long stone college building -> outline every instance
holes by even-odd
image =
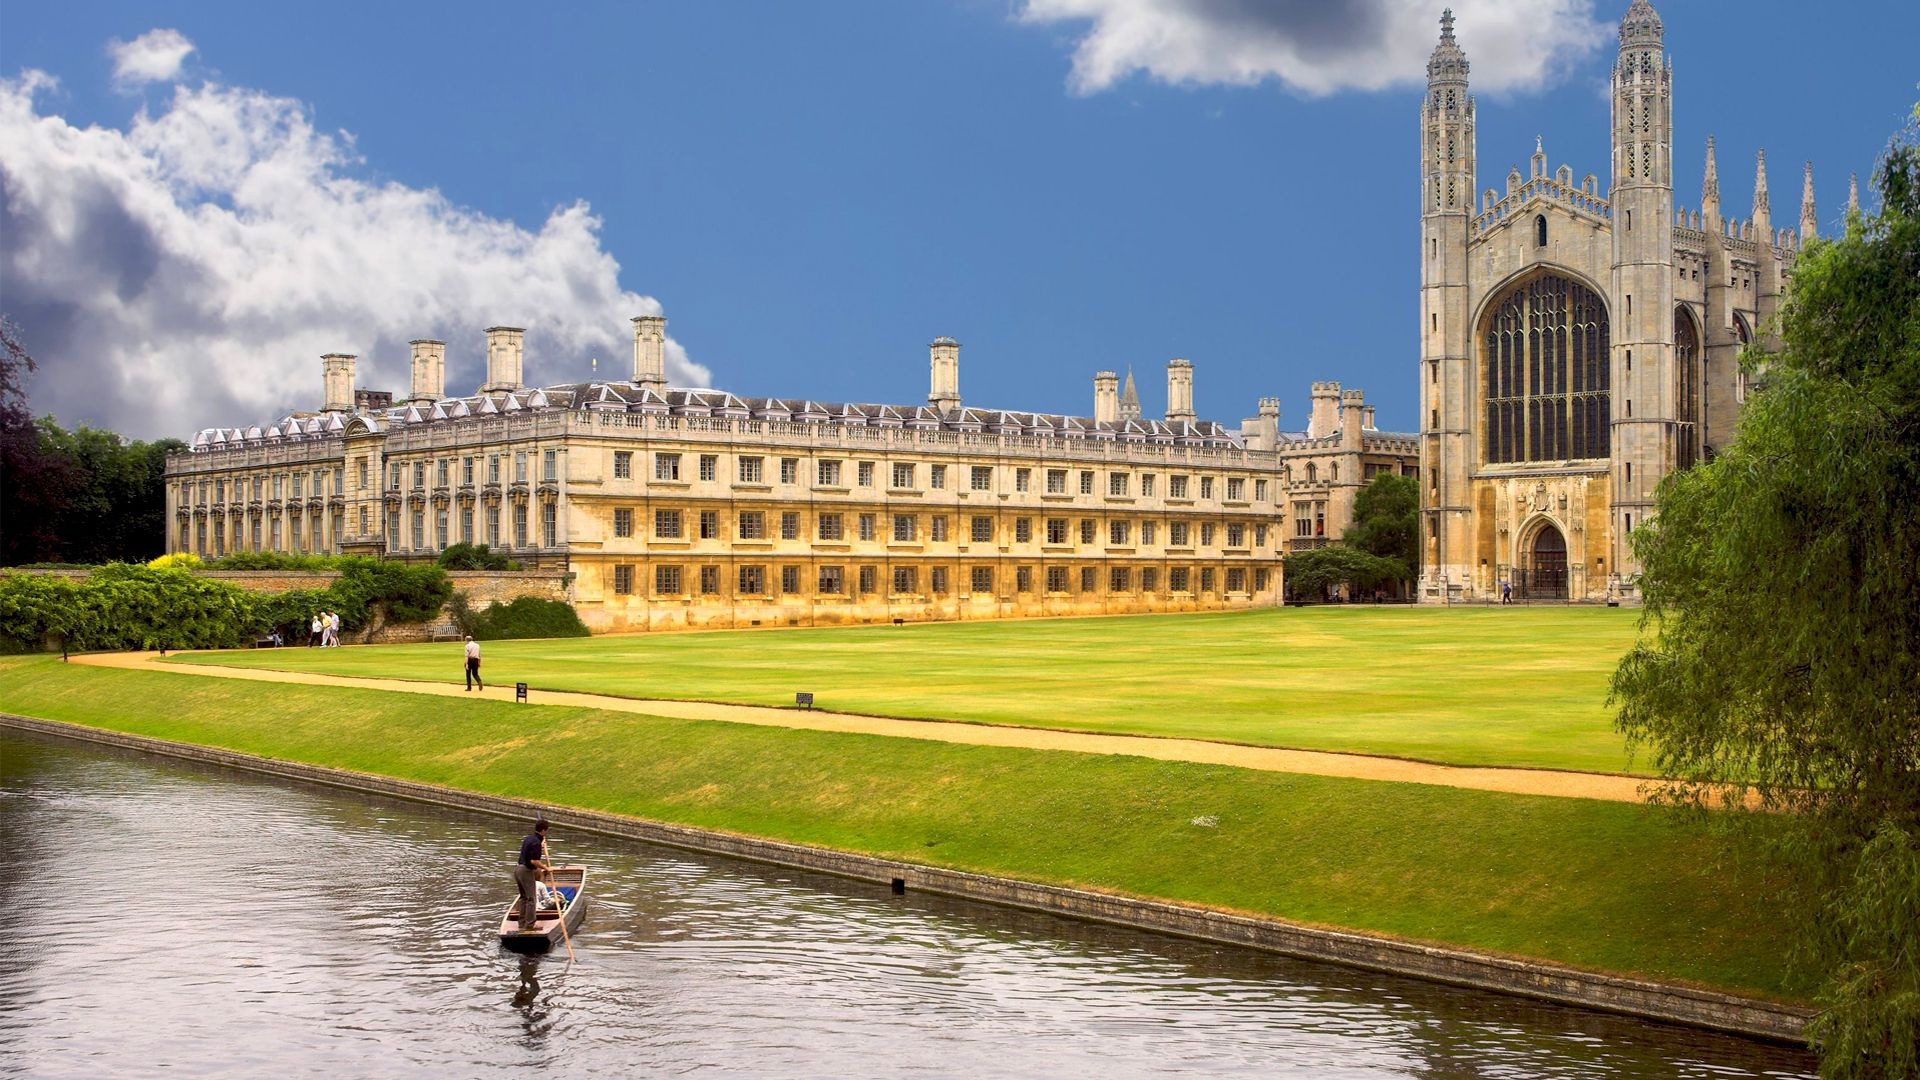
[[[323,356],[324,405],[263,428],[204,430],[168,462],[169,549],[213,557],[236,551],[347,553],[427,559],[455,542],[485,543],[530,565],[570,571],[576,609],[595,631],[1223,609],[1279,603],[1283,555],[1326,544],[1346,528],[1358,488],[1380,471],[1415,473],[1416,437],[1377,431],[1361,392],[1318,382],[1306,431],[1281,431],[1278,399],[1269,398],[1236,430],[1194,416],[1191,363],[1170,362],[1165,419],[1142,419],[1133,378],[1097,373],[1092,417],[984,410],[961,404],[958,342],[940,337],[930,345],[931,389],[926,405],[827,404],[667,386],[664,317],[633,319],[633,379],[530,388],[522,383],[523,329],[487,330],[487,380],[473,396],[444,395],[445,343],[413,342],[411,394],[404,400],[354,387],[355,356]]]
[[[1595,600],[1634,596],[1638,570],[1627,538],[1653,514],[1656,487],[1665,476],[1710,458],[1733,434],[1748,386],[1739,357],[1777,312],[1797,252],[1817,231],[1810,166],[1805,173],[1797,232],[1772,224],[1764,151],[1757,162],[1750,218],[1723,215],[1712,139],[1707,139],[1704,189],[1698,210],[1675,208],[1672,174],[1673,69],[1663,50],[1663,24],[1648,0],[1633,0],[1619,27],[1619,51],[1611,76],[1611,183],[1604,192],[1591,172],[1576,182],[1568,165],[1551,170],[1538,142],[1525,173],[1518,166],[1476,199],[1475,101],[1468,93],[1468,62],[1445,13],[1421,111],[1421,286],[1419,311],[1423,528],[1421,598],[1432,602],[1489,599],[1506,583],[1522,596]]]

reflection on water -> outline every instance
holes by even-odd
[[[514,823],[0,733],[0,908],[13,924],[0,944],[0,1073],[88,1076],[516,1075],[564,1069],[616,1076],[693,1073],[770,1076],[1160,1076],[1172,1074],[1343,1077],[1778,1077],[1811,1075],[1806,1055],[1744,1040],[1002,909],[556,831],[554,855],[592,867],[591,906],[570,967],[564,952],[528,959],[501,950],[493,933],[514,891],[507,871],[521,831]]]

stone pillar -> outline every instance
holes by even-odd
[[[487,329],[487,382],[480,388],[487,393],[512,391],[522,388],[523,351],[525,329],[497,326]]]

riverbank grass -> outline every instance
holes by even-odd
[[[260,685],[181,674],[74,666],[39,657],[0,659],[0,709],[20,714],[467,789],[1009,877],[1161,898],[1793,1001],[1806,990],[1787,972],[1776,932],[1791,885],[1752,840],[1716,836],[1648,806],[1284,774],[1124,757],[974,746],[639,716],[586,709],[406,695],[337,687]]]
[[[484,655],[489,681],[621,696],[792,706],[796,690],[813,692],[820,708],[890,716],[1204,739],[1260,745],[1392,755],[1460,765],[1502,765],[1625,773],[1633,767],[1605,704],[1609,676],[1637,635],[1637,612],[1602,608],[1495,608],[1319,607],[1216,613],[760,631],[756,630],[490,642]],[[439,644],[187,654],[174,660],[370,677],[460,682],[461,647]]]

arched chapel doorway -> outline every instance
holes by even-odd
[[[1566,599],[1568,595],[1568,552],[1564,534],[1551,523],[1542,523],[1535,533],[1524,554],[1519,592],[1525,599]]]

